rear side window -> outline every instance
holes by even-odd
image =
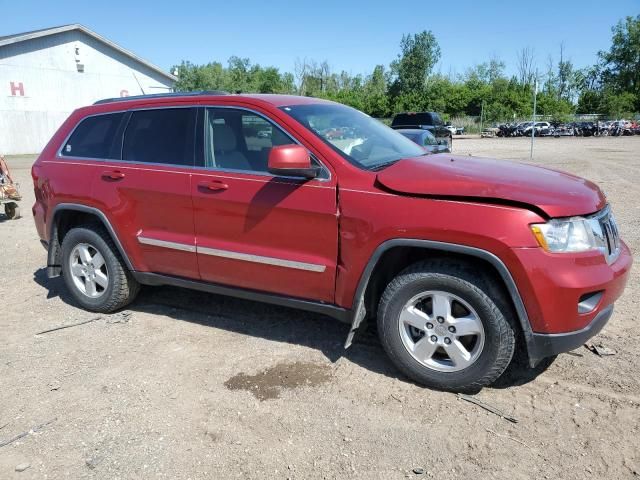
[[[124,136],[122,159],[126,161],[190,166],[193,165],[194,155],[195,109],[185,108],[173,108],[171,109],[157,109],[132,112]]]
[[[64,146],[61,153],[63,156],[78,157],[112,159],[120,159],[120,135],[116,139],[116,134],[123,119],[125,114],[121,112],[118,113],[99,115],[86,118],[80,122]]]

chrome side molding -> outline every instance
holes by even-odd
[[[162,240],[143,236],[138,236],[138,241],[142,244],[155,246],[178,250],[183,251],[195,253],[197,248],[193,245],[181,243]]]
[[[136,239],[142,244],[178,250],[188,252],[249,262],[276,266],[320,273],[326,271],[326,265],[315,264],[264,256],[249,254],[233,251],[217,249],[157,239],[140,235]]]

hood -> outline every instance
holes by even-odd
[[[378,182],[385,187],[396,192],[419,195],[489,199],[516,202],[536,207],[544,212],[550,217],[566,217],[594,213],[605,206],[606,200],[599,188],[590,181],[565,173],[541,167],[507,161],[446,154],[439,154],[400,160],[376,174]]]

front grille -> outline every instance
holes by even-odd
[[[609,206],[591,218],[596,222],[599,228],[594,230],[594,234],[595,234],[608,263],[614,262],[620,254],[620,238],[616,222]]]

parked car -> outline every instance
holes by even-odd
[[[445,124],[445,128],[452,134],[450,135],[460,135],[464,133],[464,127],[456,127],[450,124]]]
[[[398,129],[397,131],[415,143],[425,148],[430,153],[449,153],[450,151],[449,146],[445,143],[439,142],[431,132],[427,130],[417,129]]]
[[[341,128],[331,128],[324,130],[322,133],[325,138],[330,140],[339,139],[343,139],[345,134],[344,130]]]
[[[530,133],[533,123],[534,122],[520,122],[516,127],[516,133],[515,131],[516,136],[524,136],[527,131]]]
[[[381,343],[398,370],[425,386],[456,391],[475,389],[494,382],[518,354],[535,366],[542,358],[577,348],[603,328],[627,282],[633,258],[618,233],[612,210],[601,190],[593,183],[568,174],[529,165],[466,156],[428,155],[421,146],[355,109],[324,100],[297,96],[197,94],[189,93],[109,99],[73,112],[45,147],[31,169],[36,198],[33,211],[37,232],[47,253],[47,276],[62,276],[71,297],[81,308],[110,313],[131,303],[142,285],[171,285],[294,307],[332,316],[351,325],[346,347],[365,319],[376,319]],[[357,139],[330,139],[323,133],[326,126],[351,128]],[[258,145],[247,143],[245,124],[272,134]]]
[[[271,136],[271,132],[268,130],[262,130],[257,132],[257,137],[260,138],[268,138]]]
[[[544,121],[546,122],[535,122],[535,124],[533,128],[535,128],[535,134],[533,135],[540,136],[544,136],[548,135],[551,127],[551,123]],[[525,135],[531,135],[531,127],[530,127],[524,131]]]
[[[451,151],[452,149],[452,132],[446,127],[439,114],[435,112],[406,112],[397,114],[392,118],[391,128],[396,129],[425,129],[429,131],[440,141],[445,141]]]

